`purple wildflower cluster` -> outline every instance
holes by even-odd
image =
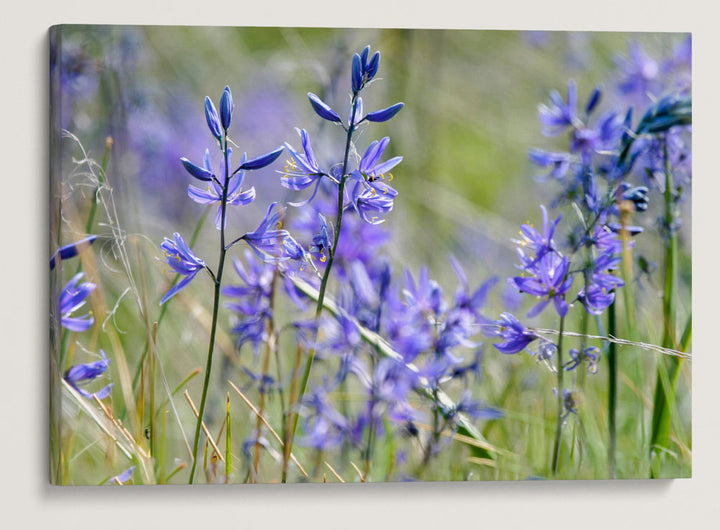
[[[551,92],[549,101],[538,106],[542,134],[550,138],[567,137],[563,150],[531,149],[530,161],[543,169],[542,179],[554,179],[561,189],[552,207],[572,206],[578,220],[577,226],[566,228],[567,238],[562,240],[557,237],[561,214],[551,221],[545,207],[541,206],[543,218],[541,231],[528,224],[521,225],[517,249],[521,274],[507,280],[519,292],[535,297],[535,303],[525,317],[536,318],[551,302],[560,321],[557,341],[523,325],[512,313],[504,312],[487,333],[501,339],[493,345],[501,353],[512,354],[526,350],[557,373],[558,425],[553,457],[553,470],[557,470],[561,427],[566,419],[577,412],[574,390],[563,388],[562,373],[587,364],[586,373],[595,374],[603,354],[600,348],[586,344],[588,315],[598,317],[614,304],[617,290],[626,284],[620,276],[620,264],[635,243],[629,238],[643,232],[643,227],[633,225],[633,216],[649,210],[652,190],[659,190],[664,196],[664,213],[661,218],[661,232],[667,241],[680,225],[676,206],[684,186],[689,183],[691,109],[690,82],[690,40],[688,36],[665,62],[656,61],[635,42],[630,45],[628,57],[618,58],[617,91],[609,96],[610,104],[602,111],[603,90],[596,86],[581,105],[575,81],[569,80],[565,98],[557,91]],[[569,361],[563,362],[564,320],[576,300],[585,308],[579,347],[569,348]],[[538,343],[537,351],[529,350],[532,343]]]
[[[91,282],[81,282],[85,275],[81,272],[77,272],[65,285],[59,296],[58,304],[61,327],[65,329],[64,333],[72,332],[81,333],[91,328],[95,322],[91,312],[79,316],[75,314],[86,305],[88,297],[98,286]],[[89,399],[93,398],[104,399],[109,395],[112,388],[112,383],[93,393],[89,392],[82,387],[91,383],[106,372],[110,361],[103,350],[100,350],[102,360],[72,366],[65,372],[64,379],[81,395]],[[60,267],[64,261],[74,257],[90,247],[97,240],[97,235],[90,235],[80,240],[62,247],[55,251],[50,260],[50,270]]]

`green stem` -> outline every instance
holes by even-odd
[[[345,150],[341,177],[339,183],[336,224],[334,232],[332,247],[329,253],[326,267],[321,281],[315,315],[315,322],[319,323],[319,318],[323,310],[323,305],[325,294],[337,247],[341,230],[344,204],[344,191],[350,148],[355,125],[354,119],[358,101],[357,94],[353,94],[351,118],[347,132]],[[297,403],[301,402],[305,393],[315,355],[318,326],[314,332],[313,345],[309,352],[300,384]],[[299,417],[295,412],[292,425],[287,434],[288,438],[286,442],[287,454],[290,454]],[[287,478],[285,469],[281,479],[284,484]]]
[[[556,430],[552,456],[552,470],[553,476],[557,474],[559,466],[559,454],[563,421],[564,404],[563,387],[563,376],[564,372],[562,351],[565,317],[561,317],[560,321],[559,334],[557,348],[557,380],[558,384],[557,391],[557,415]]]
[[[617,397],[617,379],[618,375],[617,362],[617,346],[615,342],[609,341],[607,354],[608,358],[608,410],[609,420],[608,467],[609,478],[616,478],[616,463],[615,459],[616,449],[616,419]],[[608,334],[611,336],[616,336],[616,306],[613,302],[608,309]]]
[[[667,143],[663,140],[663,154],[665,166],[665,206],[664,225],[666,246],[665,251],[665,277],[663,299],[663,335],[662,346],[668,348],[676,348],[676,315],[674,299],[675,292],[675,279],[677,264],[677,236],[672,227],[675,215],[674,202],[674,187],[671,169],[667,151]],[[675,389],[680,366],[679,359],[675,357],[671,357],[667,360],[663,358],[659,359],[654,400],[650,449],[651,465],[651,478],[656,477],[658,470],[653,458],[659,458],[662,450],[668,446],[671,420],[671,410],[674,404],[675,396]]]
[[[193,450],[193,461],[188,484],[193,483],[197,463],[198,449],[201,429],[208,391],[215,343],[215,338],[217,327],[222,278],[227,250],[225,242],[225,223],[229,177],[228,179],[229,166],[226,130],[223,139],[223,152],[225,164],[225,174],[221,204],[220,243],[220,249],[218,269],[214,279],[214,298],[211,329],[203,388],[194,437]]]

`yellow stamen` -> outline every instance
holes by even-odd
[[[390,174],[389,172],[388,177],[388,182],[393,182],[391,181],[395,178],[394,177],[391,172]]]

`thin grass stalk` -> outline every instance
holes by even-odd
[[[563,338],[565,317],[561,317],[560,322],[557,349],[557,417],[555,437],[553,446],[552,461],[552,471],[553,475],[557,474],[559,467],[559,456],[561,441],[562,428],[564,420],[564,413],[563,378],[564,373],[563,358]]]
[[[110,152],[114,142],[114,141],[111,135],[106,138],[106,145],[101,165],[101,169],[98,175],[98,183],[94,192],[86,227],[86,232],[89,234],[93,233],[94,221],[96,216],[98,200],[97,199],[97,195],[103,187],[108,164]]]
[[[219,262],[217,272],[214,277],[214,297],[211,328],[205,374],[201,399],[196,426],[192,451],[193,459],[188,483],[192,485],[197,464],[197,454],[201,429],[207,397],[212,365],[219,310],[219,303],[221,291],[221,284],[227,250],[225,239],[225,230],[227,199],[229,180],[228,140],[226,130],[223,134],[223,143],[222,147],[224,159],[224,171],[223,192],[221,202],[220,245]]]
[[[287,479],[288,467],[291,454],[288,442],[290,430],[292,426],[291,424],[294,420],[296,413],[293,409],[296,401],[297,391],[299,380],[299,373],[302,356],[302,345],[298,342],[294,368],[291,380],[291,386],[286,420],[283,425],[283,463],[281,475],[281,482],[285,483]]]
[[[229,391],[227,394],[226,424],[226,451],[225,458],[226,456],[225,469],[225,482],[227,485],[230,481],[230,478],[232,470],[232,450],[231,427],[230,406],[230,402]]]
[[[274,325],[274,304],[275,292],[278,275],[278,270],[275,266],[273,273],[269,297],[269,316],[267,326],[268,339],[263,363],[260,387],[259,412],[256,423],[256,435],[253,460],[251,477],[251,481],[257,481],[262,450],[261,438],[262,428],[262,417],[265,411],[266,395],[267,389],[264,388],[264,383],[269,373],[271,356],[274,349],[275,338]]]

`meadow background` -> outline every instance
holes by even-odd
[[[568,78],[576,80],[581,100],[600,82],[610,95],[617,81],[615,59],[628,53],[628,43],[639,42],[651,57],[668,58],[683,35],[555,32],[297,29],[289,28],[188,28],[91,27],[66,29],[63,51],[77,54],[76,76],[65,92],[59,123],[76,137],[64,139],[55,177],[66,184],[67,214],[55,224],[57,244],[69,243],[81,233],[82,213],[92,192],[81,149],[100,163],[105,153],[107,135],[114,139],[106,161],[118,218],[127,237],[132,270],[144,278],[140,304],[149,309],[145,322],[125,292],[127,281],[103,241],[104,232],[91,253],[81,255],[84,270],[101,286],[106,300],[92,300],[98,324],[110,315],[103,330],[96,329],[88,349],[123,347],[130,376],[139,362],[149,329],[160,310],[156,304],[169,284],[160,261],[159,243],[174,230],[190,234],[203,210],[185,197],[188,180],[177,161],[181,155],[197,160],[208,143],[201,101],[208,94],[216,100],[227,83],[235,94],[234,141],[247,153],[261,153],[286,141],[298,145],[293,128],[318,125],[304,94],[310,91],[321,93],[333,104],[345,101],[350,55],[368,44],[382,52],[381,79],[364,102],[369,109],[404,100],[406,106],[397,118],[372,130],[373,136],[391,135],[392,152],[405,158],[394,174],[398,198],[386,224],[393,237],[383,248],[397,268],[427,264],[433,276],[450,294],[457,283],[447,256],[457,256],[474,286],[494,275],[502,279],[484,313],[495,319],[511,302],[503,288],[516,260],[512,240],[522,222],[540,223],[539,204],[550,204],[557,190],[533,178],[540,172],[527,161],[530,147],[552,148],[553,140],[542,137],[536,109],[553,88],[564,93]],[[435,464],[430,480],[547,478],[547,462],[552,440],[552,377],[528,355],[504,356],[492,348],[487,338],[479,394],[485,402],[504,411],[507,417],[483,426],[489,441],[505,452],[493,466],[468,464],[468,447],[458,446]],[[634,348],[620,348],[621,369],[626,376],[620,386],[618,472],[623,479],[648,476],[646,436],[658,354]],[[169,385],[173,388],[204,363],[209,304],[207,292],[194,283],[186,292],[181,307],[171,305],[157,339]],[[67,483],[98,484],[124,469],[124,459],[99,442],[97,424],[70,404],[60,418],[72,429]],[[598,375],[587,378],[581,423],[584,430],[582,448],[570,459],[561,478],[606,478],[605,366],[601,363]],[[664,469],[666,476],[689,476],[691,456],[690,363],[682,371],[673,430],[677,444],[677,457]],[[641,278],[638,291],[638,326],[649,342],[660,342],[658,289],[661,269],[653,276]],[[690,314],[691,224],[689,193],[685,200],[680,241],[679,323]],[[272,167],[253,175],[252,181],[263,200],[247,208],[248,219],[258,218],[268,201],[292,198],[279,184],[279,176]],[[111,400],[116,413],[126,407],[127,382],[114,359],[107,380],[117,381]],[[649,222],[638,248],[650,261],[661,263],[660,238]],[[168,469],[183,449],[171,420],[164,429]],[[127,412],[124,420],[137,434],[146,428],[141,408]],[[190,432],[192,415],[180,393],[175,408]],[[195,250],[211,255],[213,230],[207,227]],[[240,424],[252,417],[237,398],[232,405]],[[223,355],[236,362],[231,339],[225,336]],[[187,383],[190,395],[199,395],[200,377]],[[547,315],[539,320],[548,328],[556,324]],[[243,352],[239,359],[252,362],[251,353]],[[350,469],[342,474],[353,481]]]

